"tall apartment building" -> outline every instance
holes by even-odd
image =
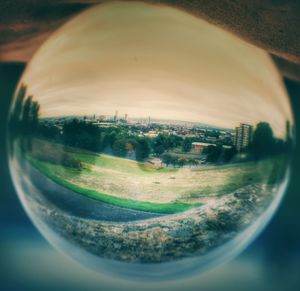
[[[237,151],[241,151],[241,149],[245,148],[248,146],[252,139],[253,129],[252,125],[241,123],[240,126],[235,128],[234,143],[235,148],[236,146]]]
[[[114,117],[114,121],[117,121],[118,119],[118,110],[116,110],[115,113]]]

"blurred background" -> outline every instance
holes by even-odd
[[[1,62],[0,67],[0,216],[0,290],[151,290],[159,288],[161,290],[245,290],[255,290],[259,291],[272,290],[299,290],[300,284],[300,229],[299,224],[300,218],[299,208],[300,198],[300,148],[296,147],[293,160],[291,179],[284,199],[279,209],[269,225],[259,237],[239,256],[232,261],[198,276],[179,281],[150,283],[123,281],[100,274],[87,269],[58,252],[44,240],[34,227],[24,212],[16,194],[9,174],[6,153],[6,120],[13,93],[19,79],[25,67],[24,63]],[[300,113],[300,84],[286,79],[285,81],[295,115],[298,140],[300,136],[299,131]]]

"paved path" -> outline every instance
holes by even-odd
[[[23,176],[25,172],[30,178],[30,180],[34,187],[38,189],[38,193],[61,210],[71,215],[83,218],[107,221],[122,222],[132,221],[152,218],[162,216],[163,214],[154,213],[122,208],[101,202],[87,197],[62,186],[54,182],[36,169],[27,161],[25,167],[19,175]],[[31,188],[26,185],[26,179],[22,179],[23,186],[26,188]]]

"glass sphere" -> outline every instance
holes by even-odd
[[[286,91],[272,61],[267,53],[200,19],[173,8],[134,2],[100,5],[86,11],[67,23],[47,40],[29,63],[17,89],[10,113],[9,126],[10,170],[19,196],[26,211],[41,233],[56,247],[82,263],[102,272],[117,276],[140,279],[172,279],[196,274],[235,256],[252,241],[268,222],[279,204],[287,184],[294,123]]]

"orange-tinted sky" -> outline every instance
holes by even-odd
[[[29,92],[40,102],[43,116],[81,115],[94,114],[114,114],[116,108],[121,115],[127,113],[131,117],[151,117],[201,122],[219,126],[232,128],[242,121],[254,124],[262,120],[270,122],[276,133],[283,136],[285,129],[285,121],[291,118],[290,108],[285,90],[272,62],[266,53],[203,21],[173,8],[131,2],[102,5],[91,9],[76,17],[57,32],[42,46],[29,65],[22,80],[29,86]]]

